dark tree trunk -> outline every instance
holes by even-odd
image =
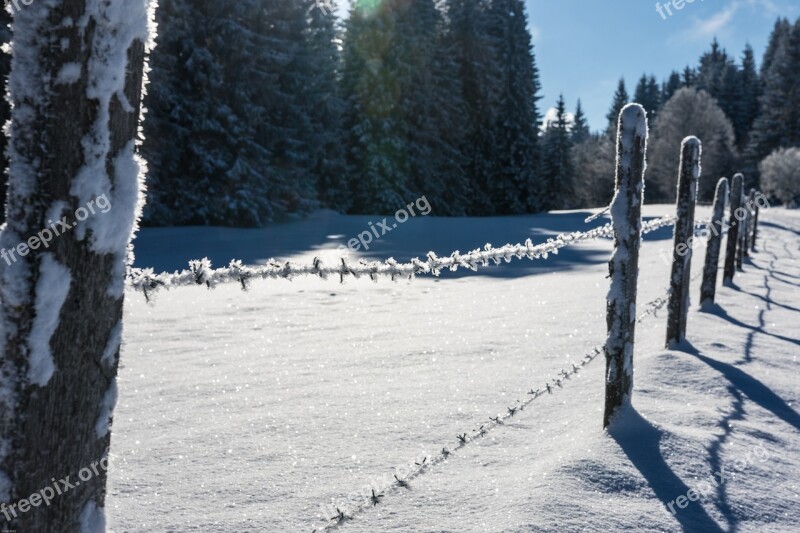
[[[3,364],[14,399],[2,406],[3,435],[11,445],[0,465],[11,483],[0,520],[12,519],[7,527],[24,532],[75,531],[83,524],[103,524],[110,417],[116,394],[116,381],[123,299],[122,281],[125,265],[125,246],[100,245],[99,227],[107,230],[102,242],[129,242],[135,215],[129,192],[139,190],[130,173],[118,170],[134,160],[130,150],[139,122],[145,47],[141,36],[120,45],[127,66],[113,57],[105,64],[102,55],[131,22],[104,16],[109,4],[118,4],[123,0],[63,0],[42,8],[42,3],[15,15],[15,49],[25,53],[14,55],[10,86],[13,105],[9,188],[8,227],[1,238],[5,249],[30,240],[62,215],[75,222],[77,212],[88,204],[76,191],[80,172],[108,180],[111,209],[106,215],[98,212],[91,217],[108,217],[64,232],[18,260],[0,262],[2,273],[3,318],[6,330]],[[116,73],[124,86],[122,102],[118,92],[105,101],[102,83],[91,86],[90,68],[101,81],[113,80],[104,74]],[[146,13],[139,8],[145,0],[124,0],[134,25],[147,27]],[[48,309],[56,309],[58,322],[42,333],[42,317]],[[51,371],[42,371],[42,341],[51,354]],[[64,66],[77,63],[80,71],[64,83]],[[86,162],[99,152],[100,168],[89,167]],[[88,20],[87,26],[62,24],[68,17],[75,21]],[[64,299],[53,296],[63,290]],[[90,10],[102,16],[87,16]]]

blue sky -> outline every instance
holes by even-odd
[[[666,20],[656,11],[656,0],[527,0],[529,23],[534,40],[536,58],[541,75],[543,97],[541,104],[543,111],[554,105],[559,93],[563,93],[571,111],[580,97],[593,130],[605,127],[607,112],[618,80],[623,75],[631,95],[642,73],[654,74],[660,81],[673,69],[681,70],[688,64],[694,65],[716,36],[724,48],[738,59],[747,42],[753,46],[759,63],[777,16],[784,16],[795,20],[800,14],[800,0],[695,0],[685,4],[682,10],[672,9],[672,17],[663,9]]]
[[[665,8],[663,18],[656,9],[656,0],[526,0],[530,27],[542,84],[541,114],[555,104],[559,93],[563,93],[570,111],[574,110],[577,99],[581,99],[593,130],[604,129],[606,122],[605,117],[619,78],[624,76],[631,97],[641,73],[654,74],[661,82],[673,69],[681,70],[687,65],[695,66],[701,54],[708,49],[715,35],[725,49],[738,59],[747,43],[753,46],[759,63],[775,21],[780,16],[794,20],[800,16],[800,0],[685,0],[681,11],[671,7],[671,17]],[[349,0],[339,0],[340,13],[345,14]],[[660,0],[660,5],[671,4],[682,0]]]

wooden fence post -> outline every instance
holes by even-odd
[[[619,406],[629,403],[633,386],[633,360],[638,274],[638,263],[641,240],[641,208],[643,199],[645,160],[648,131],[646,112],[640,104],[629,104],[622,109],[619,116],[617,140],[616,192],[610,207],[614,236],[614,250],[608,266],[611,280],[607,301],[607,322],[608,334],[604,349],[606,360],[605,406],[603,425],[607,427]]]
[[[708,308],[714,303],[718,270],[718,266],[722,240],[722,234],[725,204],[729,195],[729,187],[727,178],[721,178],[716,187],[714,198],[713,211],[710,225],[701,291],[701,307]]]
[[[758,203],[754,197],[752,228],[751,239],[751,251],[755,251],[758,226],[759,212],[759,207]],[[761,193],[756,193],[756,197]]]
[[[747,221],[746,197],[742,188],[740,201],[740,206],[737,212],[738,239],[737,243],[736,260],[736,267],[737,271],[743,271],[743,266],[744,250],[746,243]]]
[[[742,257],[749,257],[749,253],[751,237],[752,221],[752,204],[754,196],[754,189],[751,189],[749,193],[744,195],[743,200],[743,206],[745,210],[744,226],[743,227],[744,231],[742,237]]]
[[[756,189],[751,188],[748,195],[746,204],[747,214],[747,227],[746,240],[744,252],[745,256],[749,257],[749,253],[752,247],[754,220],[754,216],[756,207],[755,203],[756,197]]]
[[[701,168],[702,145],[698,137],[690,136],[681,141],[681,149],[677,193],[676,210],[677,220],[674,227],[673,250],[673,259],[670,280],[670,291],[668,307],[666,346],[670,348],[685,338],[687,316],[689,304],[689,293],[691,262],[694,240],[694,218],[698,184]]]
[[[723,284],[728,285],[732,284],[736,269],[736,254],[739,237],[737,217],[741,208],[743,183],[743,175],[739,173],[733,177],[730,195],[730,206],[729,227],[726,246],[726,254],[723,278]]]

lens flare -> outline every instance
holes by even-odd
[[[355,0],[353,3],[355,9],[359,10],[365,15],[370,16],[374,14],[381,6],[386,0]]]

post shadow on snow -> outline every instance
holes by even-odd
[[[259,264],[271,258],[281,261],[301,254],[311,256],[322,252],[331,257],[341,255],[337,248],[371,229],[370,221],[379,232],[385,231],[377,226],[384,216],[343,216],[331,211],[318,211],[306,218],[258,229],[203,227],[142,228],[134,242],[136,267],[150,267],[158,271],[169,271],[186,269],[189,261],[207,255],[215,266],[225,266],[233,259],[240,259],[246,264]],[[430,250],[443,257],[456,250],[465,252],[483,247],[487,242],[497,246],[509,243],[523,242],[529,238],[536,244],[562,233],[579,230],[584,231],[606,224],[607,218],[585,223],[590,210],[553,214],[545,213],[503,217],[452,217],[416,216],[392,229],[394,216],[386,217],[390,231],[369,243],[369,249],[348,253],[355,259],[383,260],[392,257],[399,261],[407,261],[414,257],[424,258]],[[477,274],[498,277],[518,277],[555,269],[564,270],[581,265],[598,265],[608,261],[608,253],[595,247],[578,246],[564,248],[547,261],[513,261],[498,268],[480,268]],[[671,238],[669,227],[647,235],[648,241]],[[471,274],[461,269],[457,273],[443,272],[443,276],[456,277]]]
[[[730,383],[727,390],[735,399],[731,406],[731,411],[718,422],[717,426],[722,429],[722,434],[716,437],[712,444],[708,447],[710,472],[721,472],[723,467],[722,460],[722,447],[726,443],[734,430],[731,422],[743,420],[745,414],[743,393]],[[720,511],[727,519],[729,526],[729,533],[735,533],[738,529],[739,520],[734,509],[731,507],[727,492],[727,484],[721,482],[715,487],[718,500],[717,504]]]
[[[758,222],[758,228],[764,227],[768,227],[785,231],[795,234],[797,233],[795,231],[781,224],[768,220],[760,219]]]
[[[780,282],[790,285],[796,286],[800,286],[800,276],[793,275],[783,272],[770,272],[770,276]],[[785,277],[795,280],[799,281],[791,281],[786,279],[782,279]]]
[[[791,426],[800,431],[800,415],[779,396],[768,387],[758,380],[734,365],[712,359],[704,355],[688,341],[684,340],[676,345],[673,349],[695,357],[718,372],[751,401],[760,406]]]
[[[747,329],[793,344],[800,346],[800,339],[796,339],[784,336],[774,333],[766,331],[761,327],[757,327],[743,322],[731,316],[721,307],[717,304],[713,304],[715,305],[704,308],[704,312],[715,315],[737,326]],[[782,307],[788,307],[789,310],[797,311],[799,310],[786,306],[779,306]],[[770,302],[775,306],[775,302]]]
[[[670,502],[682,495],[686,495],[691,488],[678,476],[674,473],[665,460],[659,448],[663,433],[640,415],[633,406],[628,405],[622,408],[615,414],[607,433],[616,441],[633,465],[643,476],[657,497],[665,507],[666,513],[673,515],[666,506]],[[673,516],[678,522],[684,532],[719,532],[724,531],[719,525],[706,511],[699,500],[691,503],[684,509],[674,506],[676,512]]]

